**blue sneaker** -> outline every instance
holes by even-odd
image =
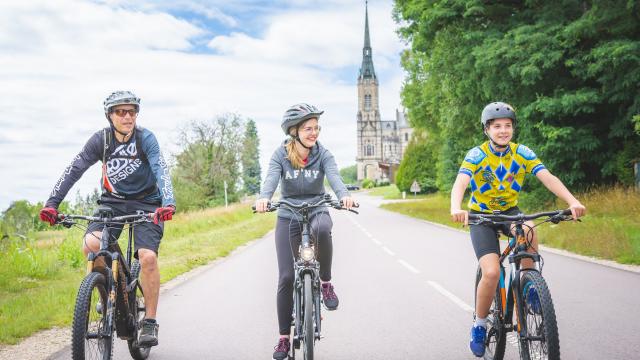
[[[531,286],[528,290],[526,302],[528,303],[531,310],[536,314],[541,314],[541,306],[539,297],[535,288],[535,287]]]
[[[487,329],[483,326],[472,326],[471,330],[471,334],[470,349],[475,356],[480,357],[484,356],[485,350],[485,342]]]

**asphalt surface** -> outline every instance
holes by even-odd
[[[340,300],[339,310],[332,312],[323,310],[323,338],[316,346],[316,359],[476,359],[468,350],[469,332],[472,320],[473,291],[476,260],[467,234],[376,208],[378,200],[360,194],[360,215],[332,210],[334,254],[333,282]],[[277,270],[273,233],[203,272],[161,294],[159,309],[159,345],[152,350],[151,359],[270,359],[278,336],[275,301]],[[612,268],[543,251],[545,264],[543,273],[551,291],[558,320],[562,359],[640,359],[640,274]],[[125,341],[116,340],[114,359],[130,359]],[[507,343],[506,359],[518,359],[517,345]],[[51,359],[69,359],[71,353],[67,349]]]

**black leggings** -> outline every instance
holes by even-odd
[[[294,257],[298,255],[298,248],[301,241],[302,223],[295,220],[278,217],[275,233],[275,238],[279,272],[279,277],[277,295],[277,310],[280,335],[289,335],[291,327],[293,306],[293,293],[294,271],[293,267]],[[320,278],[324,281],[331,281],[332,243],[331,231],[333,223],[328,213],[319,213],[310,218],[310,231],[312,238],[316,239],[318,254],[318,259],[320,263]]]

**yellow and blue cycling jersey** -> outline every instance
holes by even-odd
[[[523,145],[511,143],[504,152],[496,151],[488,141],[470,150],[465,157],[460,168],[459,172],[470,176],[471,195],[468,206],[473,210],[485,212],[496,210],[504,211],[517,205],[519,193],[523,185],[526,173],[536,174],[545,167],[532,150]]]

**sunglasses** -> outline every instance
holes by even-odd
[[[120,117],[124,117],[127,113],[132,117],[133,117],[137,116],[138,112],[138,110],[136,109],[116,109],[111,112],[115,113],[115,114]]]

